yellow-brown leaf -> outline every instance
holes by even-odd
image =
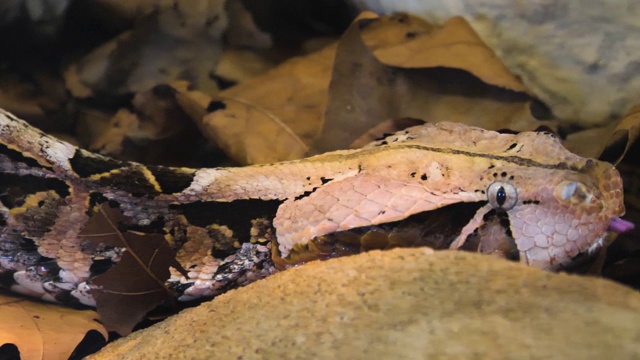
[[[53,304],[44,303],[11,295],[0,294],[0,344],[13,344],[18,348],[22,359],[67,359],[89,330],[95,330],[101,333],[107,340],[108,334],[104,327],[96,321],[99,317],[95,311],[89,310],[80,310],[72,309]]]

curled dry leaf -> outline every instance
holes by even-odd
[[[566,140],[563,144],[571,151],[582,156],[595,158],[617,164],[622,160],[634,144],[640,134],[640,105],[636,105],[619,121],[610,123],[608,126],[591,128],[569,134]]]
[[[346,147],[362,134],[388,118],[409,117],[422,119],[429,122],[454,121],[491,129],[532,130],[543,124],[534,117],[533,104],[539,103],[526,93],[524,86],[510,73],[487,46],[483,44],[463,19],[455,18],[440,27],[432,25],[416,17],[404,14],[375,18],[368,14],[355,21],[342,37],[338,45],[329,93],[329,98],[320,135],[316,140],[312,152],[323,152]],[[417,52],[416,59],[406,59],[412,51],[417,51],[416,46],[425,49]],[[410,48],[396,57],[392,54],[405,46]],[[481,60],[478,64],[468,60],[462,62],[460,58]],[[555,127],[547,121],[546,126]]]
[[[18,297],[14,295],[8,295],[0,294],[0,345],[7,344],[13,344],[18,348],[22,359],[41,359],[50,358],[67,359],[89,330],[94,330],[100,332],[106,341],[108,335],[106,330],[96,319],[100,318],[94,310],[76,310],[53,304],[44,303]]]
[[[616,164],[620,162],[638,138],[640,134],[640,105],[635,105],[615,127],[611,133],[606,143],[602,146],[602,150],[600,152],[600,159]]]
[[[234,159],[242,164],[258,164],[297,159],[303,157],[307,150],[307,146],[300,139],[279,117],[257,104],[248,102],[240,98],[229,98],[223,97],[219,101],[211,103],[209,109],[214,111],[211,115],[203,117],[204,129],[213,131],[206,133]],[[216,129],[226,129],[223,137]]]
[[[202,92],[184,89],[177,89],[176,98],[181,107],[194,121],[204,135],[223,149],[227,155],[239,164],[251,164],[275,162],[281,160],[290,160],[302,157],[307,149],[306,145],[276,116],[261,108],[256,104],[248,104],[237,99],[215,100]],[[206,114],[210,112],[214,112],[214,117]]]
[[[324,109],[335,47],[329,47],[310,55],[289,60],[262,75],[221,92],[219,98],[208,107],[209,113],[202,119],[201,128],[207,137],[219,144],[231,158],[242,164],[272,162],[300,158],[307,152],[307,145],[317,135],[317,129]]]
[[[463,17],[453,17],[448,20],[440,27],[435,27],[409,15],[407,23],[397,23],[393,26],[379,27],[378,31],[383,30],[388,37],[396,37],[395,43],[387,46],[378,46],[374,31],[363,34],[363,40],[373,52],[377,59],[387,66],[393,66],[403,68],[425,68],[440,67],[454,68],[467,71],[487,84],[523,93],[530,93],[520,79],[511,73],[495,54],[480,38]],[[407,29],[411,23],[417,23],[421,25],[418,29]]]

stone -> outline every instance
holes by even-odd
[[[189,309],[158,324],[115,341],[90,359],[338,359],[489,358],[493,359],[536,358],[616,359],[640,357],[640,293],[604,279],[546,272],[490,256],[461,252],[399,248],[383,252],[375,251],[353,256],[314,262],[282,272],[220,296],[195,308]]]

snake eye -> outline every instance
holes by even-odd
[[[515,206],[517,202],[518,198],[517,190],[512,184],[505,182],[500,181],[496,181],[489,185],[487,192],[488,200],[494,209],[501,211],[509,210]]]

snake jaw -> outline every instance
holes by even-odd
[[[463,247],[468,237],[477,229],[484,224],[484,216],[492,210],[493,210],[493,206],[489,203],[477,210],[476,214],[474,216],[462,229],[460,233],[456,238],[450,245],[450,249],[457,250]]]

